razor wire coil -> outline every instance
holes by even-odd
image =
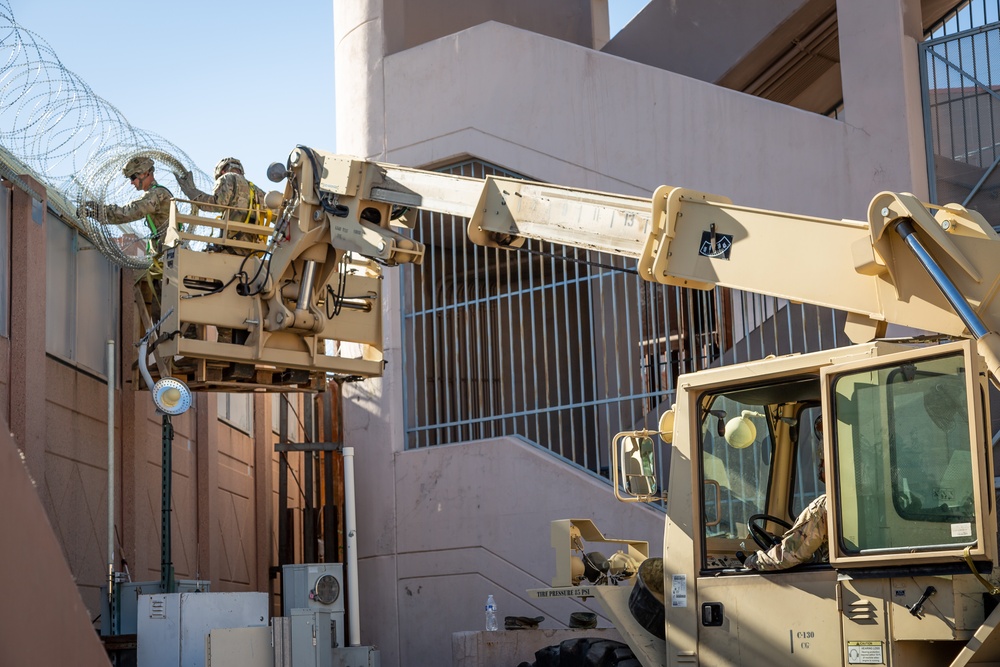
[[[207,174],[195,168],[189,156],[177,146],[159,135],[132,125],[114,105],[99,95],[80,77],[65,67],[51,46],[35,32],[17,23],[9,0],[0,0],[0,145],[15,159],[33,171],[36,177],[77,207],[78,222],[97,248],[112,262],[126,269],[147,269],[151,263],[152,234],[142,219],[118,225],[105,224],[102,205],[94,218],[82,214],[82,204],[90,200],[103,204],[126,204],[141,195],[122,177],[122,166],[132,157],[140,155],[153,159],[156,166],[155,174],[159,183],[170,173],[191,169],[197,188],[210,191],[213,181]],[[181,191],[171,183],[165,185],[176,195]],[[182,205],[182,212],[188,212],[187,205]]]

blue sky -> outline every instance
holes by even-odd
[[[333,0],[295,0],[283,3],[248,0],[238,3],[184,0],[164,3],[63,0],[8,0],[17,24],[36,33],[50,45],[64,65],[85,80],[95,92],[116,106],[133,125],[158,134],[182,148],[202,170],[210,173],[219,158],[232,155],[244,161],[250,179],[270,189],[264,173],[270,161],[283,161],[297,143],[335,151]],[[609,0],[613,34],[644,7],[648,0]],[[308,90],[307,104],[301,104],[298,90]],[[297,91],[283,102],[282,90]]]

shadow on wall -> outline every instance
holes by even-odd
[[[0,535],[6,536],[0,549],[0,570],[6,602],[0,610],[0,665],[76,665],[82,667],[106,667],[110,664],[79,593],[58,541],[18,448],[10,435],[8,425],[4,422],[0,428],[0,517]],[[53,641],[53,630],[58,631],[58,641]]]

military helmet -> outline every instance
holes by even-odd
[[[245,174],[243,166],[240,160],[234,157],[226,157],[219,161],[215,167],[214,178],[217,179],[226,171],[236,171],[241,174]]]
[[[154,167],[154,163],[152,159],[139,155],[133,157],[128,160],[123,168],[123,174],[126,178],[130,178],[134,174],[142,174],[153,171]]]

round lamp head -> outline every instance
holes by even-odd
[[[724,437],[727,443],[731,446],[737,449],[742,449],[748,447],[753,444],[756,438],[756,427],[748,416],[757,414],[751,411],[744,411],[741,416],[733,418],[726,423]]]
[[[667,444],[671,444],[672,442],[674,428],[675,416],[674,408],[673,407],[663,413],[660,418],[658,424],[659,435],[662,441]]]
[[[172,377],[165,377],[156,382],[152,390],[153,401],[158,411],[168,415],[181,415],[191,407],[192,399],[192,393],[185,383]]]

